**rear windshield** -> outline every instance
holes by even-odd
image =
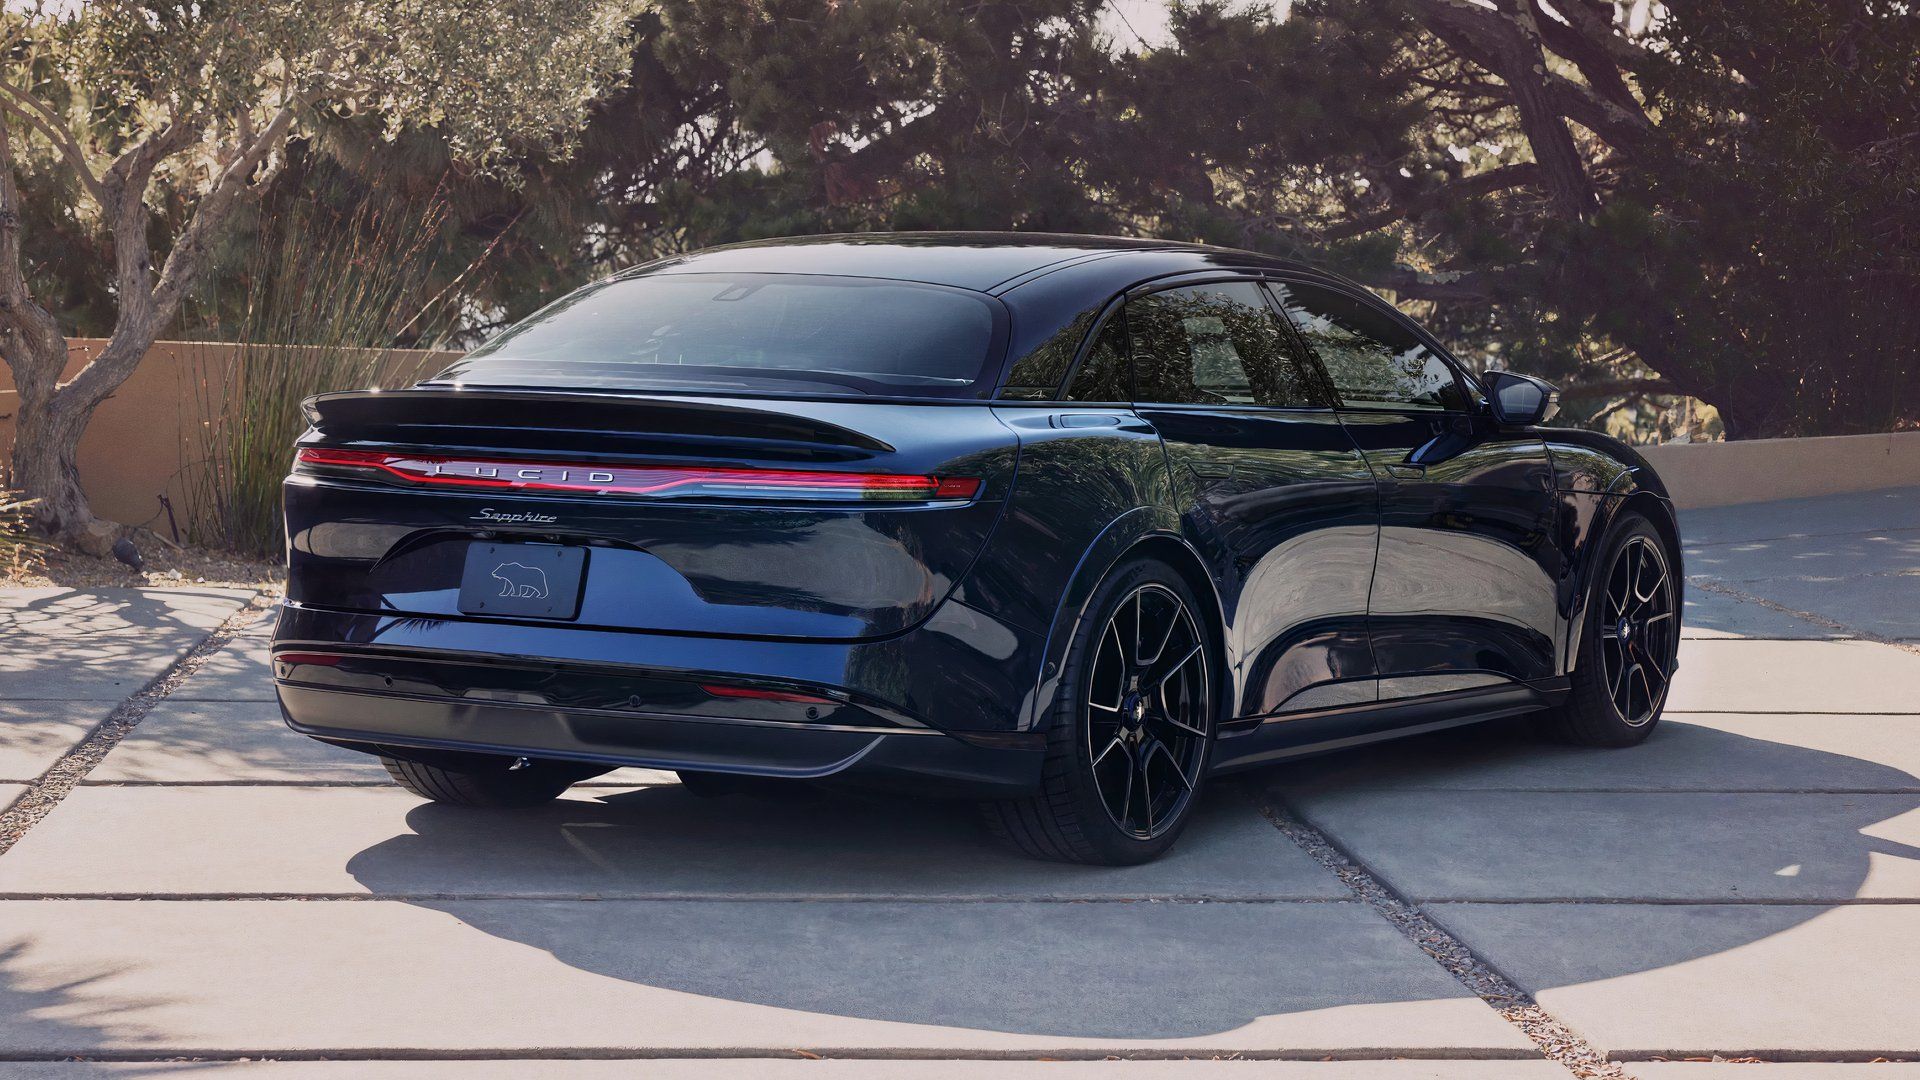
[[[466,385],[718,390],[929,396],[978,396],[996,338],[995,302],[982,295],[952,288],[887,280],[805,275],[692,273],[608,279],[570,294],[467,355],[433,381]]]

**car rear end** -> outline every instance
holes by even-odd
[[[1036,677],[1042,641],[969,606],[956,592],[995,530],[1016,475],[1019,441],[957,374],[910,372],[907,385],[884,385],[885,370],[825,366],[814,354],[769,368],[799,309],[807,328],[821,321],[794,287],[755,292],[761,311],[715,308],[760,283],[712,279],[623,330],[604,324],[634,298],[602,294],[602,320],[506,354],[482,351],[433,382],[408,390],[329,394],[312,400],[285,494],[290,580],[272,651],[277,688],[289,725],[316,738],[399,757],[461,751],[532,759],[790,777],[859,776],[938,782],[968,794],[1023,790],[1036,781],[1040,747],[1018,730],[1017,710]],[[997,329],[961,311],[968,332],[990,368]],[[882,348],[872,331],[834,339],[835,352],[862,357]],[[652,332],[641,361],[607,343]]]

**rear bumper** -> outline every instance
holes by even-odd
[[[934,717],[890,700],[859,675],[895,673],[881,684],[900,688],[899,675],[928,664],[875,664],[868,651],[900,645],[833,646],[590,632],[556,627],[397,618],[289,607],[283,610],[272,648],[276,686],[285,720],[297,733],[361,748],[387,746],[469,751],[626,766],[799,778],[831,777],[981,796],[1015,795],[1038,788],[1044,737],[993,724],[996,713],[956,692]],[[715,682],[725,687],[772,687],[773,698],[737,697],[706,689]],[[942,713],[975,723],[964,731],[938,723]],[[1011,713],[1021,698],[995,703]],[[606,652],[617,645],[622,663]]]

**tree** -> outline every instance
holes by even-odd
[[[123,383],[180,308],[241,208],[283,168],[288,141],[330,115],[375,117],[388,137],[429,132],[457,159],[489,170],[532,148],[565,148],[596,98],[618,83],[628,67],[631,3],[624,0],[354,0],[317,4],[295,0],[103,0],[87,4],[0,12],[0,51],[9,62],[0,87],[0,357],[11,367],[21,398],[13,460],[14,481],[31,500],[41,530],[94,549],[111,542],[114,533],[93,518],[76,476],[76,446],[96,406]],[[30,288],[28,229],[18,180],[29,157],[44,159],[36,175],[62,175],[80,199],[70,216],[111,240],[114,320],[107,346],[71,379],[61,381],[68,353],[61,325]],[[157,207],[162,187],[176,205],[169,214]]]
[[[1344,177],[1336,194],[1292,219],[1294,243],[1319,241],[1333,251],[1359,237],[1351,267],[1404,296],[1495,313],[1511,354],[1569,368],[1582,351],[1616,358],[1601,382],[1693,396],[1717,406],[1731,438],[1885,430],[1920,422],[1920,361],[1910,344],[1920,332],[1920,66],[1920,23],[1906,5],[1864,0],[1708,0],[1680,5],[1604,0],[1401,0],[1388,4],[1314,0],[1296,11],[1319,26],[1317,49],[1348,35],[1399,42],[1394,62],[1347,73],[1351,94],[1416,102],[1419,116],[1398,145],[1410,152],[1308,156],[1317,174]]]

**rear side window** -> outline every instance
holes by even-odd
[[[1175,288],[1135,298],[1125,306],[1134,366],[1135,398],[1140,402],[1284,406],[1315,406],[1328,404],[1310,367],[1265,300],[1260,284],[1249,282],[1230,282]]]
[[[1452,369],[1408,328],[1378,308],[1332,289],[1311,284],[1274,284],[1275,295],[1329,375],[1343,404],[1358,407],[1386,407],[1440,410],[1464,410],[1468,405]]]
[[[1087,402],[1128,402],[1132,400],[1131,371],[1126,317],[1123,309],[1105,323],[1075,375],[1067,396],[1068,400]]]
[[[503,333],[450,368],[436,380],[460,384],[631,389],[729,389],[926,396],[977,396],[997,339],[995,301],[965,290],[887,280],[805,275],[695,273],[609,279],[579,290]]]

